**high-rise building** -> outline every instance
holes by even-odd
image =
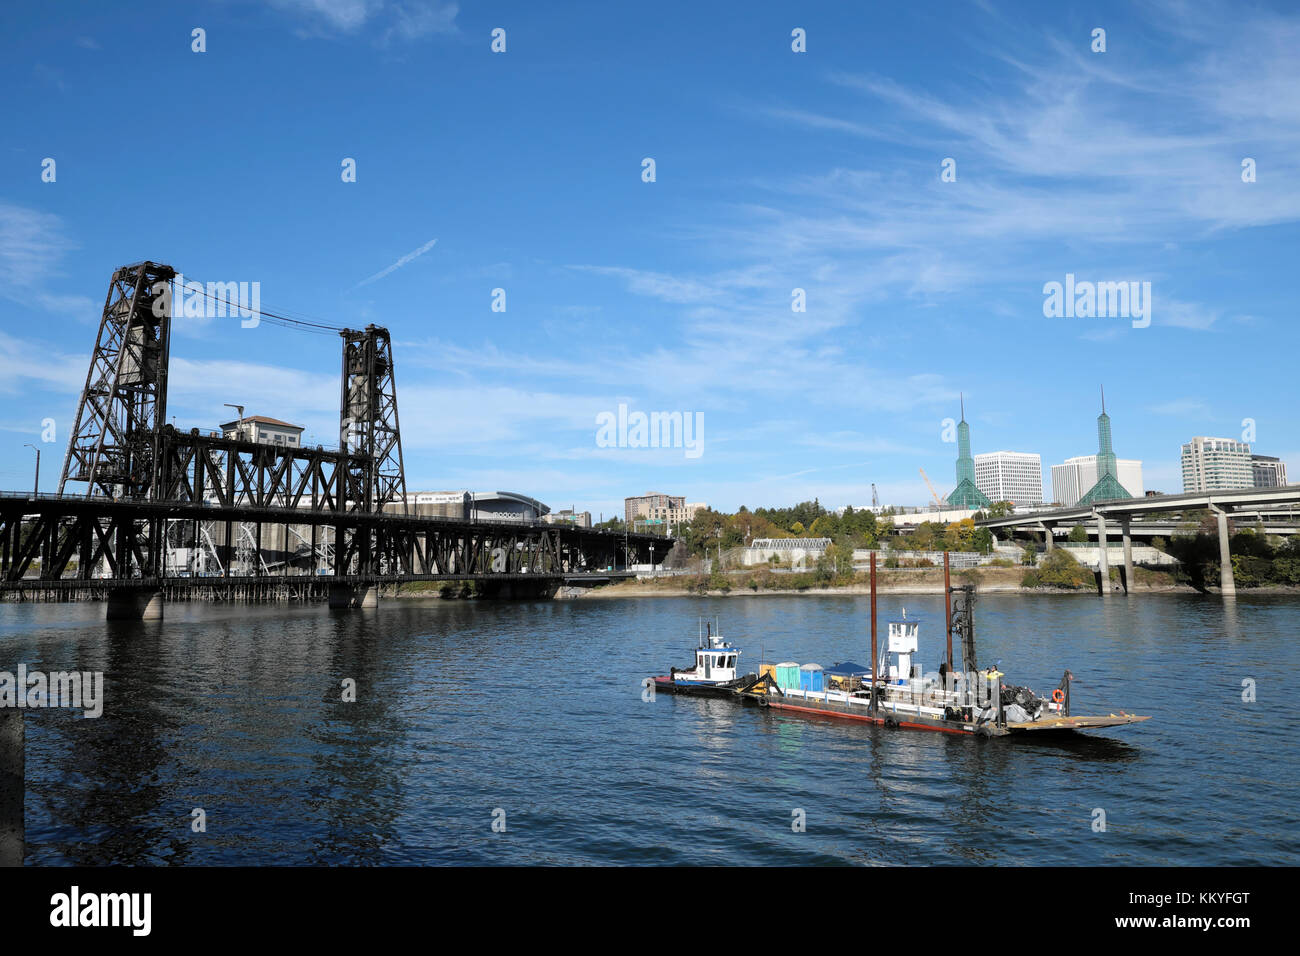
[[[1252,462],[1253,481],[1255,487],[1279,487],[1287,485],[1286,465],[1279,458],[1252,454],[1251,458]]]
[[[630,527],[638,522],[660,525],[675,525],[692,520],[696,511],[708,509],[706,503],[687,503],[684,496],[673,496],[656,493],[648,493],[642,496],[625,498],[625,520]]]
[[[1097,481],[1077,502],[1084,505],[1099,501],[1121,499],[1134,497],[1120,482],[1118,476],[1117,460],[1113,450],[1111,426],[1111,421],[1105,410],[1103,388],[1101,402],[1101,414],[1097,417],[1099,450],[1096,457]]]
[[[1009,501],[1017,505],[1038,505],[1043,503],[1041,458],[1039,454],[999,451],[974,455],[975,485],[991,502]]]
[[[1182,445],[1183,492],[1190,493],[1247,488],[1254,487],[1254,475],[1251,450],[1248,443],[1232,439],[1199,436]]]
[[[970,435],[969,427],[964,418],[964,395],[961,400],[961,420],[957,427],[958,445],[958,456],[956,466],[957,486],[946,500],[948,505],[954,509],[964,508],[975,509],[988,507],[991,503],[976,484],[974,462],[971,454]]]
[[[1054,501],[1065,507],[1071,507],[1078,503],[1086,491],[1096,485],[1099,476],[1097,455],[1071,457],[1063,463],[1051,467],[1052,496]],[[1141,497],[1145,495],[1141,460],[1116,459],[1116,475],[1121,486],[1135,497]]]

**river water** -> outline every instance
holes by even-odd
[[[691,663],[699,617],[716,615],[750,671],[767,662],[868,660],[867,599],[860,597],[637,598],[543,602],[387,601],[379,610],[332,612],[323,607],[170,605],[164,622],[105,623],[102,604],[0,605],[0,669],[104,671],[107,700],[99,720],[56,711],[27,712],[27,863],[32,864],[184,863],[197,864],[1075,864],[1300,864],[1296,806],[1300,776],[1288,688],[1300,670],[1295,596],[1242,596],[1235,603],[1189,595],[987,595],[976,606],[980,663],[1001,659],[1008,680],[1048,694],[1070,666],[1075,713],[1151,713],[1149,722],[1065,739],[986,740],[789,716],[719,701],[664,696],[643,701],[642,678]],[[881,622],[903,610],[922,619],[920,661],[933,670],[944,647],[942,597],[881,597]],[[190,828],[195,807],[206,813],[206,833]],[[1257,703],[1242,701],[1245,680],[1256,681]],[[356,681],[357,701],[342,701],[344,680]]]

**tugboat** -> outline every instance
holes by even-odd
[[[655,691],[685,695],[723,697],[734,697],[737,691],[754,683],[758,679],[756,674],[738,675],[737,665],[741,650],[724,639],[719,628],[716,634],[711,621],[703,625],[696,649],[694,666],[686,669],[671,668],[668,676],[653,677]]]

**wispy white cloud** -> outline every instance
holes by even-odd
[[[1148,406],[1148,411],[1156,414],[1182,417],[1191,416],[1202,416],[1210,413],[1209,405],[1203,400],[1198,398],[1180,398]]]
[[[370,26],[378,26],[380,30],[379,42],[394,40],[416,40],[435,33],[455,33],[458,4],[441,0],[270,0],[272,6],[299,18],[302,24],[298,32],[304,35],[355,34]]]
[[[83,317],[96,315],[100,308],[87,297],[53,291],[61,275],[61,263],[67,253],[77,248],[77,244],[67,235],[62,220],[56,215],[0,201],[0,296],[26,306],[33,305],[48,312]]]
[[[0,332],[0,393],[30,395],[36,389],[60,393],[75,395],[84,384],[88,363],[88,356],[65,352],[52,342],[21,338]],[[43,411],[42,415],[67,412],[60,408]]]

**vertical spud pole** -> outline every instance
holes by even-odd
[[[877,645],[877,586],[876,553],[873,548],[870,560],[870,613],[872,658],[871,673],[871,706],[873,719],[877,713],[877,684],[879,660]]]

